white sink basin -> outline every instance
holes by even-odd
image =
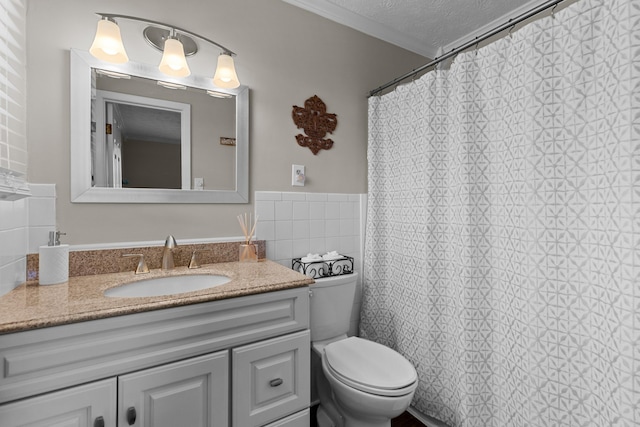
[[[173,276],[147,279],[112,288],[105,291],[104,295],[108,297],[145,297],[178,294],[211,288],[228,283],[231,279],[228,277],[220,275],[195,275]]]

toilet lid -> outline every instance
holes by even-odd
[[[327,363],[331,370],[339,376],[342,381],[363,391],[390,395],[398,394],[391,391],[407,388],[416,382],[417,374],[411,363],[396,351],[377,343],[356,337],[352,337],[329,344],[325,348],[325,355]]]

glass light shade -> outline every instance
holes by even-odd
[[[163,57],[159,66],[159,70],[166,75],[174,77],[185,77],[190,75],[191,73],[184,54],[184,49],[182,43],[178,40],[169,38],[165,41]]]
[[[218,58],[217,66],[213,81],[216,86],[223,88],[236,88],[240,86],[240,83],[236,73],[233,58],[229,55],[225,53],[221,53]]]
[[[118,25],[112,21],[103,19],[98,22],[96,33],[90,51],[93,56],[101,60],[119,64],[128,62],[129,59],[125,50]]]

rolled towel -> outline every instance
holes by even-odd
[[[337,259],[342,258],[342,254],[341,256],[337,251],[330,251],[323,255],[322,258],[323,260],[328,261]]]
[[[349,260],[345,259],[343,260],[339,260],[332,262],[331,263],[331,274],[334,275],[339,275],[343,274],[352,273],[352,264]]]
[[[323,259],[323,257],[318,254],[313,254],[309,253],[306,257],[302,257],[301,260],[301,262],[306,263],[316,262],[324,260]]]

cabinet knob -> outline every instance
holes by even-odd
[[[278,378],[270,381],[269,384],[271,387],[276,387],[282,384],[283,382],[284,381],[280,378]]]
[[[129,407],[126,412],[126,418],[129,425],[134,425],[136,421],[137,415],[136,411],[134,407]]]
[[[105,425],[104,419],[101,415],[94,420],[94,422],[93,427],[104,427]]]

